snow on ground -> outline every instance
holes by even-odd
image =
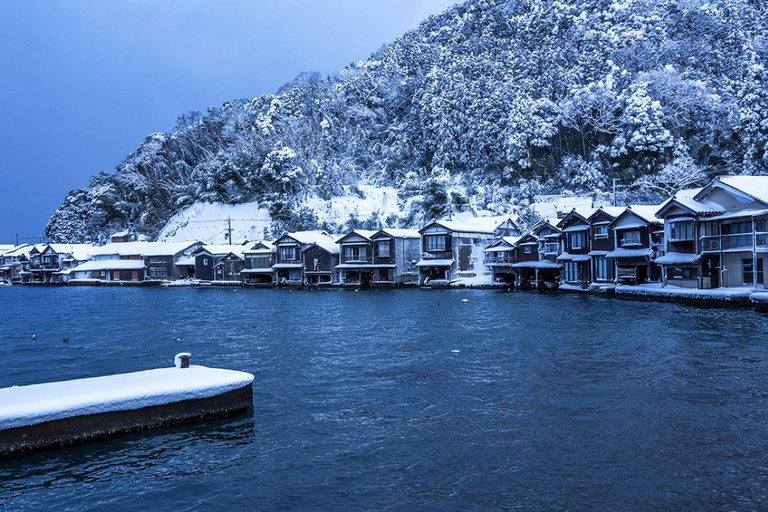
[[[638,285],[620,285],[616,287],[616,291],[644,295],[672,295],[693,298],[714,298],[725,299],[733,297],[745,297],[755,292],[755,288],[751,287],[739,287],[708,289],[704,289],[686,288],[669,285],[665,287],[658,283],[649,283]]]
[[[264,230],[269,228],[272,222],[268,210],[260,207],[258,203],[247,203],[236,205],[226,205],[222,203],[195,203],[172,217],[158,236],[158,241],[176,241],[197,240],[210,244],[223,244],[228,243],[227,235],[228,219],[230,220],[232,229],[232,241],[236,243],[246,240],[254,241],[264,239]]]
[[[338,224],[345,224],[352,215],[359,220],[366,220],[372,218],[378,218],[384,225],[388,216],[395,215],[401,216],[404,210],[408,211],[406,207],[401,207],[397,189],[393,187],[380,187],[368,185],[358,185],[354,187],[362,194],[350,193],[346,195],[325,200],[315,196],[311,196],[303,204],[314,211],[321,223],[326,222]]]
[[[117,411],[133,410],[150,406],[163,405],[191,399],[207,398],[247,386],[255,378],[251,374],[237,371],[209,368],[201,366],[191,366],[185,369],[166,368],[115,375],[0,389],[0,430],[31,425],[63,418]]]

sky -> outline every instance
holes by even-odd
[[[17,232],[24,241],[38,240],[48,219],[70,190],[86,186],[90,176],[103,170],[110,173],[149,133],[170,131],[181,113],[217,106],[232,98],[250,98],[276,90],[303,70],[333,74],[351,62],[359,61],[421,22],[453,5],[457,0],[218,0],[214,2],[199,0],[0,0],[0,243],[12,243]]]

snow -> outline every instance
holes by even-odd
[[[107,270],[136,270],[143,269],[145,265],[143,260],[135,260],[108,259],[104,260],[94,260],[85,262],[72,269],[72,272],[96,271]]]
[[[439,220],[433,222],[453,232],[466,233],[479,233],[492,235],[497,227],[508,219],[508,216],[497,216],[493,217],[464,217],[465,220]],[[454,216],[457,218],[460,216]]]
[[[674,252],[670,252],[665,255],[660,257],[655,260],[655,263],[662,265],[689,264],[695,263],[699,261],[701,255],[695,254],[689,254]]]
[[[617,285],[615,291],[643,295],[655,295],[659,296],[668,295],[680,296],[692,298],[714,298],[725,299],[735,297],[743,297],[751,295],[755,290],[753,287],[739,287],[727,288],[705,289],[686,288],[669,285],[664,287],[659,283],[649,283],[638,285]]]
[[[768,302],[768,292],[754,292],[756,293],[752,293],[749,297],[752,302]]]
[[[653,256],[653,251],[650,249],[632,249],[618,248],[606,255],[607,258],[626,258],[645,257],[649,258]]]
[[[248,247],[241,245],[203,245],[196,253],[204,251],[214,256],[224,256],[231,253],[243,260],[244,253]]]
[[[384,228],[379,232],[385,233],[395,238],[420,238],[420,234],[418,230],[393,228]]]
[[[552,262],[548,260],[541,260],[539,261],[520,262],[512,265],[513,268],[522,268],[545,269],[556,269],[561,266],[556,263]]]
[[[209,368],[201,366],[191,366],[185,369],[167,368],[107,376],[0,389],[0,430],[32,425],[59,419],[117,411],[133,410],[151,406],[170,404],[186,400],[212,397],[244,387],[253,382],[253,375],[237,371]]]
[[[230,219],[232,230],[232,240],[259,240],[265,237],[264,230],[271,228],[272,220],[267,209],[260,207],[259,203],[246,203],[235,205],[226,205],[222,203],[206,203],[198,202],[189,207],[182,210],[172,217],[158,235],[157,241],[173,241],[198,240],[211,244],[222,244],[227,242],[228,219]]]
[[[585,292],[589,292],[589,288],[583,288],[580,286],[576,285],[572,285],[563,283],[564,284],[560,284],[558,288],[561,290],[566,291]]]
[[[720,176],[716,180],[741,191],[765,203],[768,203],[768,176]]]
[[[5,253],[9,252],[15,248],[15,245],[11,244],[0,244],[0,256],[4,255]]]
[[[190,256],[186,257],[183,257],[178,259],[175,264],[177,266],[195,266],[196,262],[194,257]]]
[[[487,286],[491,285],[502,286],[509,286],[499,283],[493,283],[491,274],[479,274],[479,275],[468,277],[460,277],[455,279],[450,282],[450,286]]]
[[[138,242],[115,243],[111,243],[98,247],[94,247],[91,253],[91,257],[96,258],[107,256],[169,256],[177,254],[186,250],[197,243],[189,241],[179,242],[154,242],[136,241]]]
[[[454,263],[454,259],[428,259],[426,260],[422,259],[415,265],[418,267],[446,267],[450,266]]]
[[[568,233],[587,231],[590,229],[590,225],[579,225],[575,226],[570,226],[563,229],[563,232]]]
[[[336,242],[337,239],[322,231],[302,231],[289,233],[285,236],[292,238],[304,246],[315,245],[333,254],[339,253],[340,249]]]

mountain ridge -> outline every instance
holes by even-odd
[[[198,203],[257,203],[269,211],[273,231],[316,228],[323,222],[306,204],[313,196],[325,200],[361,192],[367,186],[396,188],[403,211],[383,219],[334,218],[333,231],[374,223],[410,227],[432,218],[463,211],[505,213],[525,210],[539,193],[575,193],[606,199],[616,179],[621,202],[654,202],[677,189],[700,184],[712,175],[733,173],[768,174],[768,100],[766,63],[768,50],[768,13],[763,3],[749,0],[572,1],[468,0],[424,21],[419,27],[331,77],[304,72],[276,92],[247,100],[233,100],[204,114],[193,112],[181,116],[171,134],[150,134],[113,174],[98,173],[87,187],[71,192],[50,219],[45,233],[54,241],[100,241],[110,231],[128,227],[156,236],[175,214]]]

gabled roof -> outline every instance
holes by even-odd
[[[205,245],[196,250],[195,254],[207,253],[213,257],[223,257],[229,254],[233,254],[242,260],[244,253],[247,249],[244,245]]]
[[[720,184],[730,187],[748,195],[756,200],[766,204],[768,207],[768,176],[745,176],[719,176],[708,185],[701,190],[696,199],[703,197],[714,187]]]
[[[574,208],[558,222],[556,226],[561,229],[570,221],[575,218],[579,219],[585,223],[585,224],[589,224],[589,218],[591,217],[595,210],[593,209],[586,210],[582,208],[581,212]]]
[[[704,214],[721,213],[725,211],[723,207],[718,204],[703,197],[701,200],[695,199],[703,190],[703,188],[697,188],[693,189],[684,189],[677,192],[674,196],[663,203],[655,213],[656,217],[663,217],[669,209],[675,206],[687,211],[692,214]]]
[[[17,257],[28,254],[34,247],[26,243],[15,247],[2,255],[5,257]]]
[[[50,249],[58,254],[71,255],[76,261],[85,261],[90,259],[92,252],[97,248],[90,244],[65,244],[53,243],[48,245]]]
[[[336,243],[343,243],[344,240],[354,235],[356,235],[368,241],[370,241],[372,237],[376,234],[376,231],[370,230],[355,229],[348,233],[342,236],[336,240]]]
[[[435,220],[427,224],[419,230],[421,234],[424,230],[434,225],[439,226],[454,232],[461,232],[480,233],[492,235],[496,229],[501,223],[497,217],[477,217],[464,221],[440,220]]]
[[[659,207],[651,205],[635,205],[631,206],[628,206],[621,214],[614,218],[610,225],[612,226],[619,222],[622,219],[630,215],[639,219],[642,224],[659,224],[663,223],[663,219],[655,217],[655,213]]]
[[[153,242],[135,241],[137,242],[113,243],[109,243],[103,246],[95,247],[91,253],[91,256],[117,255],[122,256],[168,256],[177,254],[186,250],[199,242]]]
[[[390,237],[397,238],[420,238],[420,234],[418,230],[407,229],[403,229],[383,228],[375,233],[371,238],[375,238],[383,234],[389,235]]]
[[[486,247],[485,251],[488,251],[493,248],[500,246],[510,247],[514,247],[515,245],[522,237],[512,237],[506,236],[508,237],[502,237],[495,240],[491,244]]]
[[[605,214],[613,219],[622,214],[627,207],[609,206],[602,206],[593,212],[590,216],[588,220],[591,222],[601,212]]]

